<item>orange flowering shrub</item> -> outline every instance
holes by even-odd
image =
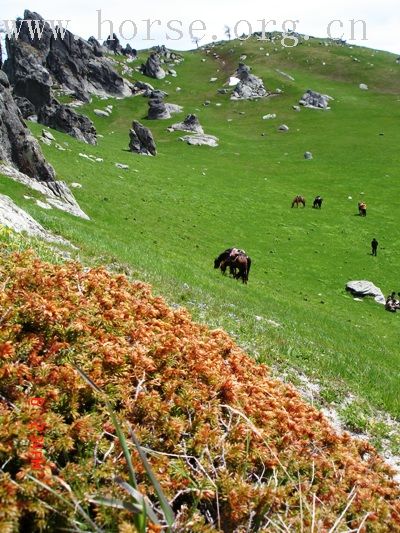
[[[176,532],[227,532],[266,531],[277,529],[328,531],[338,521],[339,530],[360,528],[366,531],[400,531],[400,491],[391,471],[369,444],[336,435],[322,415],[304,402],[294,388],[271,378],[267,367],[255,363],[221,330],[211,330],[192,321],[184,309],[173,310],[160,298],[152,296],[149,285],[129,282],[124,276],[115,276],[100,268],[88,270],[73,262],[59,267],[39,261],[32,253],[0,256],[0,465],[0,531],[50,531],[70,527],[70,520],[76,518],[71,494],[104,531],[133,531],[131,517],[125,510],[97,507],[87,502],[92,496],[121,497],[121,489],[111,481],[116,474],[127,480],[126,467],[115,432],[101,400],[73,368],[79,366],[105,393],[121,421],[129,421],[146,452],[153,469],[176,514]],[[154,489],[148,479],[136,450],[132,445],[132,459],[141,491],[154,501]],[[44,457],[40,471],[32,460],[32,431]],[[32,481],[28,474],[51,486],[63,499]],[[31,403],[34,398],[42,399],[40,409]]]

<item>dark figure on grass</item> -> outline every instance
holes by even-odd
[[[400,309],[400,304],[399,300],[397,300],[395,296],[395,292],[393,292],[386,298],[385,309],[391,312],[395,312]]]
[[[378,241],[374,238],[373,239],[371,242],[372,257],[373,256],[377,256]]]
[[[322,204],[323,200],[323,198],[319,196],[317,196],[314,200],[313,204],[313,208],[316,208],[321,209]]]
[[[236,279],[242,279],[242,283],[247,283],[251,264],[251,260],[242,249],[235,248],[230,248],[221,253],[214,261],[214,268],[220,268],[222,273],[225,274],[228,267],[230,274]]]
[[[302,204],[304,208],[306,204],[305,198],[304,197],[300,195],[296,195],[292,202],[291,208],[292,206],[292,208],[296,205],[297,208],[300,204]]]
[[[358,205],[359,215],[365,217],[367,214],[367,206],[365,202],[359,202]]]

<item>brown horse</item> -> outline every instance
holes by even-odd
[[[305,198],[304,197],[300,195],[296,195],[292,202],[291,208],[292,206],[292,208],[296,205],[297,208],[299,204],[302,204],[304,208],[306,204]]]
[[[251,265],[251,260],[249,256],[241,254],[237,256],[232,260],[232,266],[236,272],[234,276],[236,280],[237,279],[242,279],[242,284],[247,284],[248,280],[248,277]]]
[[[359,202],[358,205],[359,215],[365,217],[367,213],[367,206],[365,202]]]
[[[233,256],[232,256],[231,252],[235,249],[231,248],[221,253],[214,261],[214,268],[220,268],[222,273],[225,274],[228,267],[231,275],[236,279],[242,279],[243,283],[247,283],[248,279],[248,276],[251,264],[251,260],[243,251],[236,249],[239,253]]]

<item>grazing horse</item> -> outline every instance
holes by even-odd
[[[247,283],[248,279],[248,276],[251,264],[251,259],[245,254],[243,250],[232,248],[230,248],[221,253],[214,261],[214,268],[220,268],[222,273],[225,274],[228,267],[230,274],[236,279],[242,278],[243,283]]]
[[[367,206],[365,202],[359,202],[358,205],[359,215],[365,217],[367,213]]]
[[[214,267],[215,269],[220,268],[222,273],[225,274],[226,272],[227,267],[230,266],[230,261],[229,261],[233,248],[230,248],[221,253],[214,261]],[[230,274],[234,276],[234,273],[232,267],[230,267]]]
[[[295,204],[297,208],[299,204],[302,204],[304,208],[306,204],[305,198],[304,197],[300,195],[296,195],[292,202],[291,208],[292,207],[293,208]]]
[[[317,196],[314,200],[313,204],[313,208],[317,208],[321,209],[322,204],[323,200],[323,198],[319,196]]]
[[[234,274],[235,279],[242,279],[242,284],[247,284],[248,280],[248,277],[251,265],[251,261],[250,257],[244,254],[238,254],[232,261],[232,266],[236,271],[235,276]]]

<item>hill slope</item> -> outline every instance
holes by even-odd
[[[119,441],[100,400],[78,375],[76,367],[83,369],[105,393],[121,419],[129,421],[149,455],[152,467],[177,515],[173,531],[200,532],[282,531],[281,525],[290,529],[340,530],[400,531],[400,492],[390,470],[369,444],[336,435],[319,412],[303,402],[294,388],[271,378],[267,368],[252,361],[222,330],[211,330],[192,322],[184,308],[172,310],[143,283],[131,283],[123,276],[112,276],[103,269],[84,269],[79,263],[57,266],[42,262],[30,253],[11,254],[3,246],[0,255],[1,300],[0,345],[0,460],[3,465],[0,481],[0,531],[58,531],[78,524],[77,502],[88,512],[100,532],[134,531],[128,510],[89,506],[88,499],[101,496],[124,499],[123,491],[113,482],[115,476],[127,477]],[[140,488],[154,500],[153,488],[147,478],[135,448],[131,452]],[[41,481],[40,487],[28,474]],[[146,531],[161,531],[150,526]]]
[[[227,330],[258,359],[272,364],[288,364],[331,382],[329,396],[341,402],[337,389],[350,390],[397,417],[400,413],[398,382],[400,367],[395,330],[398,318],[371,301],[355,302],[343,292],[345,283],[352,279],[370,279],[386,293],[398,289],[399,235],[397,229],[399,210],[397,182],[399,131],[398,67],[394,55],[355,47],[339,46],[313,39],[291,50],[274,43],[253,40],[220,44],[208,53],[204,50],[184,53],[185,61],[176,68],[179,77],[156,81],[135,73],[132,80],[150,81],[170,93],[168,101],[185,106],[182,114],[166,121],[146,121],[147,100],[141,97],[110,101],[114,107],[111,118],[98,118],[92,111],[106,104],[97,100],[82,108],[92,119],[102,137],[97,147],[87,147],[57,132],[53,132],[59,143],[69,143],[64,153],[46,145],[43,149],[62,180],[83,184],[74,194],[93,221],[76,221],[67,215],[53,211],[44,212],[23,197],[24,188],[1,179],[4,189],[43,224],[81,246],[83,254],[108,262],[123,264],[136,275],[150,281],[172,301],[187,304],[197,318]],[[282,88],[282,95],[256,101],[231,102],[228,96],[216,92],[233,73],[242,55],[269,89]],[[248,286],[242,286],[212,270],[212,259],[221,251],[231,245],[243,247],[254,260]],[[165,128],[192,111],[198,115],[206,132],[220,137],[220,148],[191,147],[177,140],[180,134],[167,132]],[[135,118],[152,128],[160,154],[155,158],[138,157],[127,152],[129,127]],[[329,94],[334,98],[329,112],[302,109],[300,114],[292,109],[307,88]],[[303,194],[308,201],[306,209],[289,209],[294,194]],[[317,193],[325,198],[322,211],[312,210],[308,204]],[[357,200],[364,199],[368,205],[368,215],[364,220],[357,216]],[[374,236],[380,243],[377,259],[369,256],[369,243]],[[104,162],[95,162],[79,157],[79,153],[95,155]],[[262,121],[263,114],[277,113],[277,120]],[[291,128],[286,134],[276,132],[282,122]],[[302,156],[309,149],[315,158],[306,162]],[[129,165],[129,171],[115,168],[117,162]],[[370,90],[361,92],[358,83],[367,83]],[[40,126],[31,125],[33,133],[39,134]],[[275,70],[291,75],[293,81]]]

